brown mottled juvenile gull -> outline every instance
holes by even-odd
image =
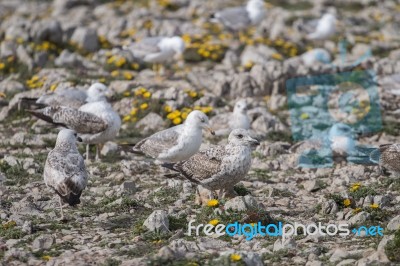
[[[198,151],[202,142],[202,128],[209,130],[213,134],[215,134],[209,126],[209,121],[207,116],[201,111],[195,110],[190,113],[182,125],[175,126],[165,130],[156,133],[147,138],[140,141],[133,148],[133,153],[144,154],[163,162],[176,162],[188,159]]]
[[[59,132],[54,149],[49,152],[44,169],[44,180],[46,185],[54,190],[58,194],[60,201],[61,217],[62,221],[64,218],[62,206],[63,202],[67,203],[71,206],[74,206],[80,203],[80,197],[87,184],[88,177],[82,155],[78,151],[76,145],[76,141],[82,141],[73,130],[67,129],[63,129]]]
[[[265,15],[265,5],[264,1],[260,0],[249,0],[246,6],[236,7],[227,8],[215,13],[212,18],[212,22],[218,22],[222,24],[227,28],[231,30],[236,31],[242,30],[250,26],[259,24],[263,19]]]
[[[61,106],[51,106],[36,110],[28,110],[35,116],[48,122],[75,130],[83,140],[83,143],[87,144],[86,157],[87,161],[89,158],[89,144],[96,144],[96,160],[100,159],[100,154],[101,146],[106,142],[115,138],[119,131],[121,124],[121,120],[118,114],[106,100],[105,95],[99,94],[89,102],[83,105],[78,109]]]
[[[252,138],[247,130],[241,129],[235,129],[230,133],[227,146],[215,146],[203,151],[199,152],[186,161],[175,163],[166,163],[162,165],[169,169],[179,172],[181,176],[196,184],[200,185],[212,191],[220,190],[220,194],[224,191],[231,191],[234,185],[236,184],[244,178],[250,169],[252,160],[251,157],[252,147],[256,146],[260,144],[257,140]]]
[[[378,149],[374,150],[370,155],[370,160],[375,163],[379,164],[382,173],[385,173],[386,170],[393,173],[395,177],[400,177],[400,146],[399,142],[394,144],[386,144],[380,145]]]
[[[247,113],[247,103],[245,99],[241,99],[236,102],[232,113],[221,114],[213,117],[210,121],[211,127],[214,129],[217,136],[228,135],[234,129],[242,128],[248,130],[250,127],[250,119]]]

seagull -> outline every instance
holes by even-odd
[[[104,84],[100,83],[93,83],[87,91],[75,88],[68,88],[57,90],[53,92],[47,93],[43,95],[38,98],[21,98],[22,102],[23,101],[33,102],[33,104],[41,108],[48,106],[64,106],[74,108],[78,108],[86,103],[91,101],[95,101],[104,96],[108,93],[108,88]]]
[[[147,138],[144,139],[137,143],[133,148],[133,152],[139,154],[144,154],[157,160],[163,162],[176,162],[188,159],[198,151],[202,142],[202,129],[206,129],[214,135],[216,133],[210,128],[208,117],[202,112],[194,109],[187,117],[184,123],[156,133]]]
[[[166,37],[159,36],[157,37],[151,37],[145,38],[128,46],[124,46],[124,50],[128,50],[134,57],[143,60],[144,62],[153,63],[155,68],[157,67],[156,64],[162,64],[176,56],[181,57],[185,49],[185,44],[182,38],[178,36]]]
[[[230,132],[234,129],[240,128],[248,130],[250,127],[250,119],[246,112],[248,108],[247,103],[245,99],[241,99],[236,102],[232,113],[218,115],[214,117],[210,120],[211,127],[214,129],[217,136],[225,135],[229,135]]]
[[[336,18],[333,14],[329,13],[325,13],[322,17],[318,22],[315,31],[307,35],[308,40],[324,40],[329,38],[336,33]]]
[[[219,190],[221,196],[223,191],[232,191],[235,184],[244,179],[250,169],[252,160],[251,157],[252,148],[260,144],[258,140],[252,138],[247,130],[243,129],[235,129],[229,134],[227,146],[215,146],[203,151],[198,152],[188,160],[176,163],[164,163],[162,166],[174,171],[179,172],[179,176],[183,177],[194,183],[212,191]]]
[[[114,139],[119,132],[121,125],[121,120],[118,114],[106,100],[104,93],[97,93],[94,95],[89,94],[87,99],[89,102],[76,109],[63,106],[49,106],[41,109],[33,110],[28,110],[28,112],[41,119],[56,125],[75,130],[83,140],[83,143],[87,144],[86,149],[86,159],[89,160],[89,144],[96,144],[96,160],[100,160],[100,154],[101,146],[106,142]]]
[[[223,24],[227,28],[233,31],[237,31],[245,29],[250,26],[254,25],[258,25],[264,18],[265,14],[265,5],[264,1],[260,0],[249,0],[246,6],[226,8],[226,9],[216,12],[212,17],[211,21]]]
[[[83,141],[73,130],[67,129],[62,129],[58,134],[56,143],[54,149],[50,151],[47,157],[44,169],[44,179],[46,186],[51,188],[58,194],[61,212],[61,220],[64,220],[63,209],[62,207],[63,203],[67,203],[71,206],[74,206],[80,203],[80,197],[82,192],[86,187],[88,179],[88,175],[85,166],[83,156],[77,151],[76,141]]]
[[[305,65],[310,67],[316,64],[316,63],[320,63],[327,64],[331,63],[331,57],[328,51],[322,48],[317,48],[306,52],[300,56],[300,57]]]

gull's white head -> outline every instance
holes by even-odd
[[[178,36],[174,36],[174,37],[169,38],[165,40],[165,44],[164,45],[170,49],[174,50],[176,54],[181,54],[184,52],[185,48],[185,43],[182,38]]]
[[[105,101],[107,96],[109,95],[109,89],[104,84],[100,83],[93,83],[89,88],[87,92],[88,97],[87,97],[86,101],[88,102]]]
[[[347,124],[341,123],[337,123],[333,125],[329,131],[329,138],[332,139],[332,138],[341,136],[350,137],[352,138],[354,134],[354,130],[349,126]]]
[[[325,23],[334,24],[336,22],[336,18],[335,15],[334,15],[330,13],[327,13],[323,15],[321,19],[321,22]]]
[[[257,24],[261,22],[264,17],[265,13],[265,4],[263,0],[251,0],[247,2],[246,9],[249,14],[251,20],[253,24]]]
[[[240,100],[235,103],[234,110],[233,112],[235,113],[239,113],[246,114],[247,112],[247,107],[248,109],[247,102],[245,99],[241,99],[243,100]]]
[[[203,112],[196,110],[195,110],[190,113],[189,114],[186,119],[184,124],[190,126],[202,129],[206,129],[207,130],[212,134],[214,135],[215,133],[209,125],[209,120],[207,116]]]
[[[67,146],[72,147],[76,147],[76,141],[81,142],[82,142],[82,140],[77,134],[74,130],[68,129],[62,129],[58,134],[56,142],[56,147],[59,146],[65,147]]]
[[[237,146],[245,146],[254,147],[259,145],[260,143],[259,141],[251,137],[248,131],[244,129],[234,129],[230,134],[228,138],[228,143]]]

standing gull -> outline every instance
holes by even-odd
[[[190,113],[184,123],[184,124],[176,126],[170,128],[156,133],[147,138],[140,141],[133,148],[133,153],[144,154],[163,162],[176,162],[188,159],[198,151],[202,142],[202,129],[208,129],[212,134],[216,134],[210,127],[208,118],[202,111],[195,110]]]
[[[227,8],[215,13],[212,17],[212,22],[218,22],[222,24],[227,28],[234,31],[237,31],[245,29],[250,26],[259,24],[263,19],[265,15],[265,5],[264,1],[260,0],[249,0],[246,6]]]
[[[63,209],[62,207],[63,203],[67,203],[71,206],[74,206],[80,203],[80,197],[87,184],[88,176],[85,168],[83,156],[78,151],[76,145],[76,141],[82,141],[73,130],[63,129],[59,132],[54,149],[49,152],[44,169],[44,179],[46,186],[51,188],[58,194],[61,212],[61,219],[64,220]]]
[[[172,37],[151,37],[145,38],[124,48],[129,51],[130,51],[133,56],[142,60],[149,63],[158,64],[164,63],[169,60],[176,56],[181,56],[185,49],[185,44],[182,38],[178,36]]]
[[[322,16],[322,17],[318,22],[314,32],[311,33],[307,35],[307,38],[311,40],[324,40],[329,38],[335,34],[336,30],[336,18],[333,14],[327,13]]]
[[[243,129],[235,129],[230,134],[228,138],[228,144],[225,146],[215,146],[203,151],[199,152],[189,159],[185,161],[179,162],[174,164],[170,163],[163,164],[164,167],[178,172],[185,178],[194,183],[213,191],[220,190],[220,195],[222,195],[222,191],[232,191],[234,185],[236,184],[244,178],[250,169],[252,160],[251,157],[252,147],[257,146],[260,144],[257,140],[250,137],[248,131]]]
[[[214,117],[210,120],[211,127],[214,129],[217,136],[225,135],[229,135],[232,130],[240,128],[248,130],[250,127],[250,119],[247,114],[247,110],[248,108],[247,103],[245,99],[241,99],[235,103],[234,109],[232,113],[225,114],[221,114]]]
[[[83,105],[78,109],[62,106],[51,106],[36,110],[30,110],[29,112],[39,118],[51,123],[71,129],[75,130],[83,140],[83,143],[87,144],[86,151],[86,159],[89,160],[89,144],[96,144],[96,160],[100,159],[100,154],[101,146],[106,142],[115,138],[118,133],[121,126],[121,120],[117,112],[114,111],[111,105],[107,102],[104,94],[95,94],[92,98],[89,94],[88,98],[89,102]]]
[[[400,177],[400,163],[399,165],[400,157],[400,144],[396,143],[397,144],[384,144],[379,146],[379,148],[374,150],[370,155],[370,161],[379,165],[382,174],[386,172],[386,170],[393,173],[395,177]]]

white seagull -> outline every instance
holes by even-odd
[[[73,130],[63,129],[59,132],[54,149],[49,152],[44,169],[44,179],[46,186],[51,188],[58,194],[61,212],[61,219],[64,220],[63,209],[62,207],[63,203],[67,203],[71,206],[74,206],[80,203],[80,198],[82,191],[86,188],[88,177],[83,158],[81,154],[77,151],[76,141],[82,141]]]
[[[212,17],[211,21],[223,24],[227,28],[234,31],[237,31],[245,29],[250,26],[257,25],[264,19],[265,15],[265,5],[264,1],[260,0],[249,0],[246,6],[226,8],[226,9],[216,12]]]
[[[202,142],[202,129],[208,129],[212,134],[216,134],[210,127],[208,118],[202,111],[195,110],[189,114],[184,123],[156,133],[147,138],[144,139],[137,143],[133,148],[133,152],[139,154],[144,154],[162,162],[176,162],[186,160],[196,153],[199,149]]]
[[[232,113],[225,114],[221,114],[213,117],[210,121],[210,126],[214,129],[217,136],[228,135],[232,130],[240,128],[247,130],[250,128],[250,119],[247,113],[248,108],[247,103],[245,99],[241,99],[236,102]]]
[[[307,35],[307,38],[311,40],[324,40],[329,38],[335,34],[336,30],[336,18],[333,14],[329,13],[327,13],[322,16],[322,17],[318,22],[315,31]]]

